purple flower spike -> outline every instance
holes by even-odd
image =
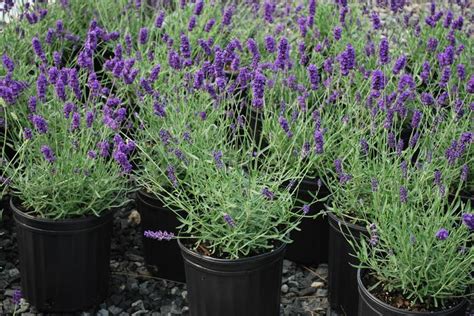
[[[23,136],[25,140],[31,140],[33,136],[32,131],[32,130],[28,128],[24,128],[23,132]]]
[[[283,116],[280,116],[279,119],[279,123],[281,127],[285,132],[288,138],[290,138],[294,135],[293,134],[290,129],[288,122]]]
[[[224,165],[222,161],[222,157],[223,155],[221,150],[217,150],[219,151],[214,151],[213,154],[214,160],[216,165],[218,169],[223,169],[224,167]]]
[[[41,43],[37,37],[33,37],[32,42],[33,49],[36,55],[45,63],[47,62],[46,57],[42,48]]]
[[[470,213],[466,213],[462,215],[462,218],[463,222],[471,231],[474,230],[474,214]]]
[[[99,148],[99,152],[100,156],[105,158],[109,156],[110,152],[110,143],[106,141],[102,141],[98,143],[97,146]]]
[[[378,189],[378,180],[376,178],[372,178],[371,181],[371,188],[372,192],[376,192]]]
[[[235,222],[231,216],[229,214],[225,213],[223,216],[224,219],[229,226],[233,228],[236,226]]]
[[[308,204],[304,204],[302,207],[303,214],[306,215],[308,214],[310,210],[310,206]]]
[[[411,127],[414,129],[416,129],[418,127],[422,117],[422,113],[420,111],[416,110],[413,113],[413,115],[411,123]]]
[[[122,171],[125,173],[130,173],[132,169],[132,166],[128,160],[127,155],[121,151],[117,150],[113,153],[113,157],[116,162],[122,167]]]
[[[155,20],[155,27],[157,28],[161,28],[163,24],[165,17],[165,13],[164,11],[160,11],[160,12]]]
[[[12,73],[14,69],[15,66],[13,61],[7,56],[9,55],[4,54],[2,57],[2,62],[4,66],[5,69],[10,73]]]
[[[468,178],[469,168],[467,164],[464,164],[461,170],[461,174],[460,177],[461,181],[466,182]]]
[[[401,203],[407,203],[408,197],[408,193],[407,189],[403,186],[401,186],[399,191],[400,199]]]
[[[79,129],[80,125],[81,116],[80,115],[78,112],[74,112],[76,113],[73,113],[72,118],[71,126],[70,128],[71,132],[75,131],[75,130]]]
[[[376,225],[373,223],[369,225],[370,237],[371,235],[371,237],[369,242],[371,246],[375,246],[377,245],[379,241],[379,237]]]
[[[263,196],[269,200],[273,200],[274,198],[274,194],[273,192],[268,189],[270,188],[264,187],[261,192]]]
[[[166,168],[167,176],[168,178],[172,185],[172,186],[176,188],[178,186],[178,182],[175,173],[175,169],[172,165],[168,165],[167,170]]]
[[[439,240],[446,240],[449,236],[449,231],[444,228],[440,228],[442,229],[439,229],[435,235],[435,237]]]
[[[42,116],[36,114],[32,116],[32,122],[34,126],[38,133],[43,134],[47,133],[48,131],[48,125],[46,121]]]
[[[314,136],[313,134],[315,145],[315,151],[317,154],[321,154],[324,153],[324,137],[322,132],[318,129],[317,128],[314,132]]]
[[[40,150],[43,155],[45,159],[46,160],[50,163],[54,163],[56,161],[56,157],[55,157],[54,153],[50,147],[46,145],[42,145]]]
[[[387,64],[390,60],[389,51],[389,43],[387,39],[388,38],[383,38],[380,43],[379,54],[380,63],[383,65]]]
[[[313,90],[317,90],[319,87],[319,78],[318,69],[316,65],[312,64],[310,65],[309,65],[307,69],[311,85],[311,89]]]
[[[222,23],[224,26],[228,26],[231,24],[233,15],[234,13],[235,8],[232,4],[231,6],[227,7],[224,12],[223,16]]]
[[[215,19],[210,19],[206,24],[204,28],[204,31],[208,33],[209,33],[214,25],[215,25],[216,21]]]
[[[160,241],[169,241],[176,236],[174,234],[173,232],[161,231],[155,231],[147,230],[144,232],[144,236],[147,238],[154,239]]]
[[[372,72],[372,89],[378,91],[384,90],[386,81],[384,74],[381,70],[376,70]]]
[[[471,94],[474,94],[474,75],[471,75],[471,76],[467,84],[466,85],[466,91]]]
[[[257,108],[262,108],[263,106],[264,101],[263,101],[265,89],[266,82],[266,78],[261,72],[257,71],[256,71],[254,79],[252,84],[253,98],[252,105]]]
[[[22,294],[21,290],[18,290],[18,289],[14,291],[12,300],[14,305],[18,305],[20,302],[22,298]]]

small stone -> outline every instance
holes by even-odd
[[[308,287],[310,288],[306,288],[298,292],[298,295],[301,296],[309,296],[315,293],[316,292],[316,288],[312,287]]]
[[[139,310],[141,311],[137,311],[132,314],[132,316],[135,316],[147,314],[149,311],[145,310]]]
[[[318,297],[327,297],[328,293],[328,290],[326,289],[320,289],[322,288],[318,289],[317,290],[315,295]]]
[[[324,287],[325,283],[324,285],[324,282],[316,281],[312,283],[311,286],[312,287],[317,289],[320,288]]]
[[[131,304],[131,306],[140,310],[145,310],[143,301],[142,300],[138,300]]]
[[[178,293],[179,289],[178,287],[173,287],[171,290],[171,294],[174,295],[176,295]]]
[[[97,312],[97,316],[109,316],[109,311],[105,309],[101,309]]]
[[[111,314],[112,312],[112,315],[116,315],[120,314],[123,310],[123,309],[114,305],[113,305],[108,308],[108,309]]]
[[[181,311],[183,313],[188,312],[189,311],[189,307],[188,306],[184,306]]]
[[[128,218],[129,223],[132,223],[136,225],[140,224],[141,220],[141,218],[139,212],[136,210],[132,210]]]
[[[181,295],[185,301],[187,298],[188,293],[186,290],[182,292]]]
[[[12,278],[17,278],[15,277],[19,276],[20,273],[18,269],[16,268],[12,268],[14,269],[10,269],[8,272],[9,276]]]
[[[289,288],[287,284],[283,284],[281,287],[281,292],[283,293],[287,293],[289,290]]]

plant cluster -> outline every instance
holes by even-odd
[[[471,59],[473,48],[468,22],[462,14],[470,8],[463,1],[452,10],[438,7],[434,1],[418,16],[404,12],[405,1],[377,2],[388,9],[401,29],[391,27],[368,3],[347,1],[298,3],[267,0],[235,4],[198,0],[157,4],[153,1],[103,1],[94,2],[64,1],[46,8],[29,6],[18,21],[2,31],[3,68],[0,79],[5,144],[16,152],[5,164],[3,179],[26,207],[45,217],[58,218],[93,213],[124,204],[133,180],[137,188],[150,192],[175,211],[182,223],[178,237],[186,238],[189,246],[211,256],[237,258],[264,252],[289,241],[289,234],[308,213],[309,204],[297,211],[293,207],[299,182],[305,177],[321,180],[331,191],[330,210],[343,220],[370,227],[371,239],[354,242],[362,267],[368,267],[385,291],[402,294],[414,304],[445,305],[453,297],[464,295],[469,283],[469,266],[473,260],[472,237],[472,208],[468,197],[472,193],[474,160],[472,123],[474,77]],[[174,237],[170,232],[146,232],[151,239],[168,240]]]

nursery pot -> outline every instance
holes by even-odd
[[[278,316],[280,312],[280,296],[283,259],[286,247],[285,243],[271,252],[246,258],[232,260],[214,258],[202,255],[189,249],[178,240],[184,260],[190,312],[191,316]]]
[[[99,217],[93,216],[75,219],[55,220],[36,218],[25,213],[12,198],[10,204],[17,227],[17,239],[19,252],[21,284],[23,296],[40,311],[55,312],[68,312],[79,311],[97,305],[105,300],[108,293],[109,279],[110,274],[109,267],[110,247],[113,224],[113,211],[107,211]]]
[[[317,218],[303,218],[299,226],[300,231],[294,230],[291,233],[291,238],[293,242],[288,245],[285,258],[302,264],[310,264],[315,265],[328,262],[328,250],[329,228],[328,219],[326,215],[319,214]],[[318,189],[317,181],[309,179],[303,179],[299,186],[295,208],[294,212],[300,212],[303,205],[312,202],[313,198],[311,195],[314,195]],[[307,215],[314,215],[324,211],[325,207],[324,202],[320,201],[315,203],[310,206],[310,211]],[[328,197],[329,193],[328,187],[322,185],[317,195],[318,198]]]
[[[434,312],[423,312],[409,311],[396,308],[380,300],[370,293],[364,284],[363,278],[365,271],[359,269],[357,273],[357,280],[359,295],[359,304],[358,315],[361,316],[422,316],[426,315],[433,316],[466,316],[466,302],[464,299],[454,306],[445,310]]]
[[[158,231],[158,230],[176,233],[176,228],[180,223],[175,213],[171,210],[165,207],[158,199],[142,190],[137,192],[136,202],[137,209],[140,214],[141,220],[143,246],[145,263],[152,274],[158,277],[180,282],[185,282],[185,276],[183,260],[180,249],[176,240],[164,241],[160,241],[144,237],[143,232],[147,230]]]
[[[350,316],[357,315],[358,307],[357,270],[353,265],[359,264],[357,258],[353,256],[353,250],[347,239],[353,238],[358,238],[362,236],[367,236],[368,232],[366,228],[361,226],[345,222],[336,216],[331,212],[328,213],[329,223],[329,246],[328,269],[328,285],[330,306],[334,310],[344,315]]]

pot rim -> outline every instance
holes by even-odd
[[[330,220],[329,222],[332,227],[332,223],[330,222],[339,222],[350,229],[358,231],[363,233],[367,233],[368,232],[367,228],[363,227],[363,226],[351,223],[344,220],[344,219],[337,216],[331,211],[327,211],[328,216]]]
[[[357,279],[359,294],[372,302],[377,304],[390,311],[400,313],[407,316],[414,315],[444,315],[444,313],[449,313],[458,310],[464,306],[466,302],[465,298],[460,302],[452,307],[448,309],[444,309],[436,312],[429,312],[409,311],[397,308],[390,305],[384,302],[377,298],[371,293],[369,291],[362,282],[361,274],[368,269],[362,269],[358,268],[357,271]]]
[[[12,195],[9,202],[10,207],[15,215],[23,217],[27,220],[45,224],[64,224],[77,223],[77,224],[90,222],[96,220],[108,217],[113,214],[115,210],[111,209],[101,212],[99,217],[93,214],[83,217],[76,218],[54,219],[38,217],[33,216],[28,214],[24,212],[24,208],[20,205],[16,205],[15,200],[18,200]]]
[[[180,238],[177,238],[178,246],[179,244],[180,249],[188,255],[194,258],[212,263],[223,264],[241,264],[260,260],[270,256],[279,254],[284,251],[285,251],[287,244],[283,243],[278,247],[271,251],[249,257],[240,258],[236,259],[226,259],[216,258],[200,254],[188,248],[181,242]]]

